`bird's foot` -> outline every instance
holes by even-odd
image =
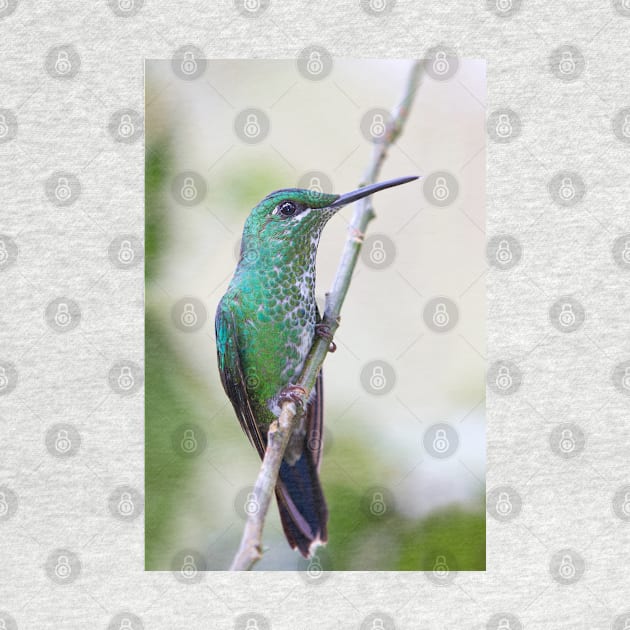
[[[279,404],[281,405],[285,402],[293,402],[298,407],[302,406],[303,400],[307,393],[306,389],[298,385],[289,384],[281,390],[279,397]]]
[[[329,341],[329,352],[332,353],[336,352],[337,347],[333,340],[333,335],[328,325],[323,323],[319,323],[315,325],[315,333],[320,337]]]

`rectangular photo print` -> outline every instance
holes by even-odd
[[[306,581],[322,581],[330,571],[423,571],[438,584],[450,582],[458,571],[485,571],[485,444],[486,332],[485,275],[490,254],[500,263],[513,255],[508,241],[485,247],[486,66],[483,60],[452,58],[442,53],[426,60],[338,59],[319,46],[305,49],[297,60],[206,60],[196,49],[183,47],[173,59],[145,61],[146,206],[145,311],[145,570],[173,571],[181,582],[199,581],[207,570],[299,570]],[[507,368],[488,381],[500,393],[510,388],[512,376]],[[511,507],[496,496],[498,514]]]

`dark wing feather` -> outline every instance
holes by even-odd
[[[266,445],[266,436],[262,435],[258,427],[254,413],[252,409],[246,385],[246,379],[242,369],[238,344],[238,332],[233,312],[223,306],[222,301],[218,307],[215,320],[216,343],[220,377],[225,391],[233,406],[243,430],[261,458],[264,456]]]

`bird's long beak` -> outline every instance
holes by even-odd
[[[373,194],[374,193],[388,188],[404,184],[418,179],[418,176],[407,176],[369,185],[339,196],[337,200],[328,207],[340,207],[348,204]]]

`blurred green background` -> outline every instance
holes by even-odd
[[[325,362],[325,447],[321,477],[330,512],[329,541],[321,556],[322,568],[336,570],[433,570],[442,557],[450,570],[485,570],[485,255],[485,65],[477,60],[461,60],[456,77],[445,83],[425,76],[399,146],[392,149],[380,178],[448,170],[458,181],[458,197],[448,208],[431,205],[418,182],[373,197],[377,215],[368,232],[389,238],[391,263],[381,271],[360,261],[343,310],[336,351]],[[196,552],[207,569],[227,570],[241,537],[246,497],[256,478],[260,462],[241,430],[218,379],[214,341],[214,312],[234,270],[242,225],[251,208],[271,190],[295,185],[316,171],[339,193],[356,188],[371,154],[371,143],[361,133],[362,114],[374,108],[390,109],[400,100],[411,61],[336,60],[332,74],[322,81],[308,81],[299,74],[293,61],[232,61],[208,62],[200,76],[188,81],[174,75],[171,61],[146,61],[146,477],[146,570],[169,570],[183,553]],[[346,234],[351,206],[327,225],[318,255],[318,293],[322,296],[331,283]],[[307,568],[285,542],[274,503],[263,538],[268,551],[255,570]],[[435,295],[447,295],[458,303],[460,320],[453,331],[436,335],[423,322],[423,306]],[[460,442],[456,453],[447,459],[432,458],[422,444],[426,429],[439,421],[454,426]],[[377,357],[393,366],[397,384],[385,396],[370,395],[361,384],[361,367]],[[268,136],[260,143],[243,142],[233,124],[239,113],[249,107],[261,108],[271,121]],[[192,331],[176,324],[182,299],[195,300],[197,324]],[[177,193],[184,172],[195,172],[196,203],[183,202]]]

